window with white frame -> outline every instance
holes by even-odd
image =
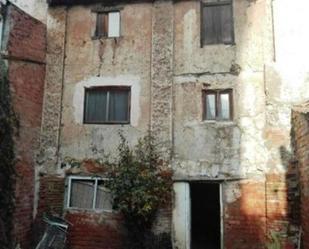
[[[100,87],[93,87],[85,89],[84,114],[84,124],[126,124],[130,123],[130,94],[131,90],[130,87],[124,86],[104,86]]]
[[[97,210],[112,211],[112,196],[110,192],[106,187],[106,182],[109,179],[97,177],[88,177],[72,176],[68,178],[68,185],[67,200],[66,207],[69,208],[76,209]]]

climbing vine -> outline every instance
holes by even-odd
[[[114,208],[118,209],[124,216],[124,224],[127,229],[127,234],[125,249],[147,249],[151,248],[162,249],[166,249],[171,248],[170,239],[168,236],[164,235],[160,237],[154,235],[151,230],[156,214],[159,208],[170,200],[172,180],[171,182],[172,171],[163,168],[153,137],[147,136],[139,140],[138,144],[134,148],[130,148],[124,136],[120,133],[121,142],[118,148],[118,161],[112,165],[112,170],[110,174],[111,181],[108,181],[108,187],[114,195]]]
[[[12,108],[11,103],[10,93],[7,75],[6,67],[3,61],[0,59],[0,131],[0,244],[2,249],[12,248],[13,243],[11,238],[14,204],[14,193],[15,171],[14,135],[17,131],[18,124],[16,116]]]

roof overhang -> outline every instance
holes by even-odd
[[[145,2],[152,2],[152,0],[47,0],[47,2],[49,5],[50,6],[60,6],[60,5],[64,6],[83,5],[97,4],[112,5],[122,3],[126,3]]]

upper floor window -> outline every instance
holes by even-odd
[[[101,124],[107,123],[114,124],[125,124],[130,123],[130,87],[109,86],[111,87],[100,87],[86,88],[85,91],[84,116],[84,123],[93,124]]]
[[[232,91],[231,89],[227,89],[225,90],[207,90],[203,91],[203,110],[204,108],[203,119],[206,120],[218,120],[222,121],[227,120],[232,120],[233,116],[233,106]]]
[[[202,2],[201,7],[201,45],[216,44],[230,44],[234,43],[234,34],[233,19],[233,15],[232,0],[217,0],[212,2]]]
[[[103,179],[99,177],[82,177],[72,176],[68,178],[67,207],[68,208],[82,209],[93,210],[99,210],[112,211],[112,196],[110,192],[106,187],[106,183],[107,179]]]
[[[95,37],[99,38],[102,37],[114,38],[120,36],[120,12],[118,11],[113,11],[109,12],[98,12],[97,15]]]

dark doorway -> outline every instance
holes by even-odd
[[[191,249],[221,249],[221,220],[220,215],[221,211],[220,202],[220,184],[210,183],[190,183],[191,205]]]

